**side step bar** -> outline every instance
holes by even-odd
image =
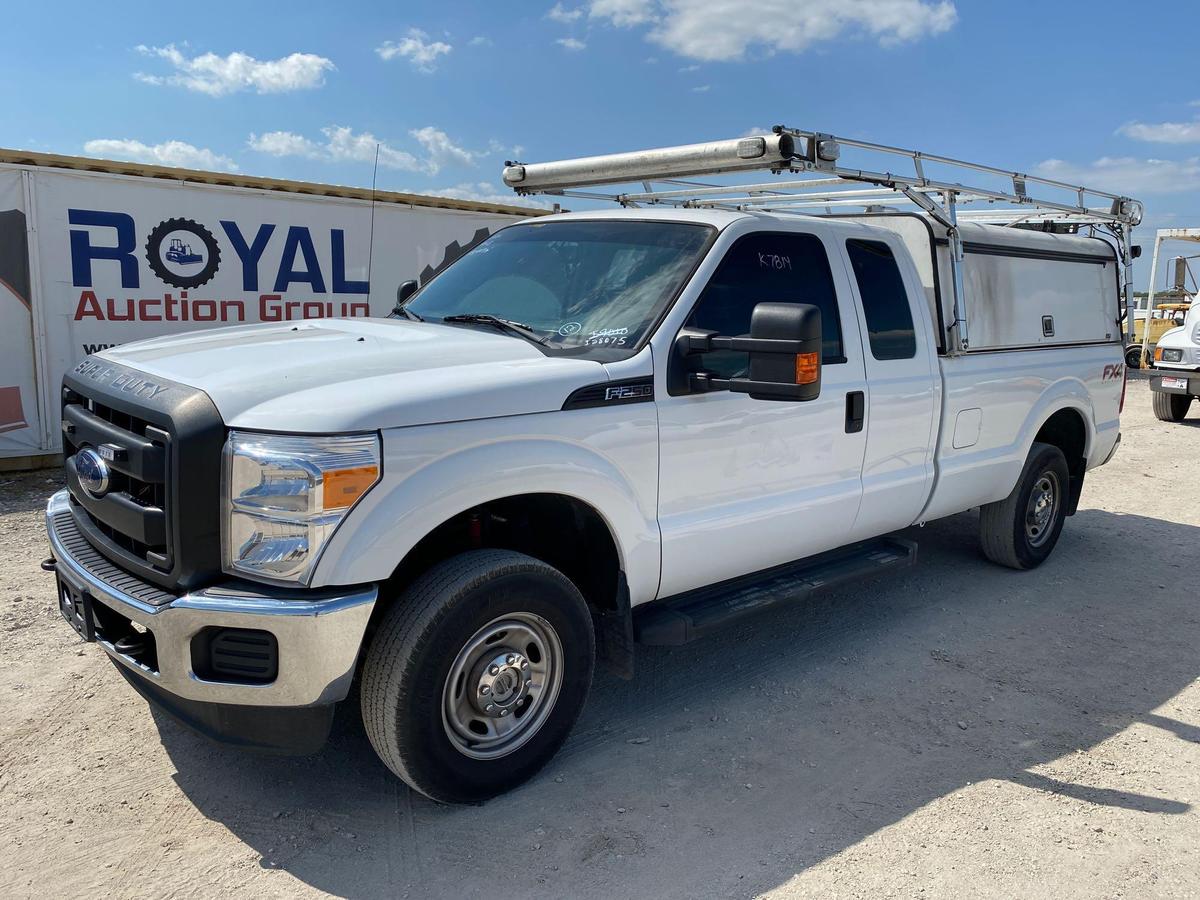
[[[666,646],[683,645],[764,609],[809,598],[819,593],[888,571],[912,566],[916,562],[917,546],[915,542],[892,537],[884,537],[842,548],[782,566],[652,602],[633,609],[635,639],[642,644]]]

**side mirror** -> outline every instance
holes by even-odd
[[[1174,324],[1177,326],[1184,326],[1186,319],[1186,314],[1182,311],[1176,311],[1173,317]]]
[[[393,312],[398,312],[405,303],[418,289],[418,282],[414,280],[409,280],[401,283],[398,287],[396,293],[396,299]]]
[[[732,392],[749,394],[752,399],[798,401],[814,400],[819,396],[822,348],[822,326],[820,309],[814,305],[773,302],[760,302],[753,308],[750,335],[735,337],[722,336],[710,331],[686,330],[679,335],[679,350],[685,354],[707,352],[721,349],[747,352],[749,356],[749,376],[729,379],[714,378],[703,373],[693,373],[688,386],[695,391],[727,389]]]

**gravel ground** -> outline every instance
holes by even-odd
[[[920,542],[922,561],[906,574],[763,617],[726,635],[678,649],[643,651],[631,684],[601,674],[575,734],[559,757],[532,784],[479,808],[442,808],[412,794],[376,761],[350,708],[343,706],[328,749],[309,759],[259,757],[215,747],[148,708],[96,648],[81,646],[57,615],[51,578],[37,567],[46,552],[39,508],[62,477],[57,471],[0,477],[0,896],[65,896],[628,897],[1197,896],[1200,892],[1200,626],[1196,573],[1200,560],[1200,417],[1174,427],[1152,419],[1145,382],[1130,382],[1122,448],[1112,464],[1094,473],[1052,559],[1035,573],[1017,573],[988,565],[978,554],[973,513],[909,531]]]

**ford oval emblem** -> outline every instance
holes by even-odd
[[[80,484],[87,493],[97,499],[103,497],[108,491],[110,484],[110,471],[108,465],[94,450],[88,448],[79,452],[75,458],[75,467],[78,478]]]

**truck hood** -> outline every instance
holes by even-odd
[[[316,433],[378,429],[558,410],[572,390],[607,380],[604,366],[594,361],[548,356],[521,338],[483,329],[388,319],[324,319],[236,327],[146,340],[105,350],[97,356],[154,376],[199,388],[209,395],[229,427]]]

